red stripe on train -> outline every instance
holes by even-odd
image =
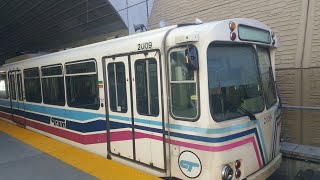
[[[1,112],[0,113],[0,117],[2,117],[9,120],[12,120],[12,115],[10,114],[5,113]]]

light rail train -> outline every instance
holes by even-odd
[[[173,177],[181,179],[264,179],[271,175],[281,164],[281,155],[279,151],[281,108],[275,85],[275,54],[278,43],[275,35],[269,27],[257,20],[238,18],[199,24],[180,24],[58,52],[0,66],[0,118],[28,129],[144,171],[159,177]]]

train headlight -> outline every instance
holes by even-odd
[[[235,23],[231,21],[229,24],[229,27],[231,31],[234,31],[236,28],[236,23]]]
[[[241,164],[240,160],[236,160],[235,163],[235,168],[238,169],[240,168]]]
[[[231,180],[233,177],[233,170],[229,165],[225,165],[222,170],[222,180]]]
[[[230,34],[230,39],[233,41],[235,41],[237,37],[236,31],[235,33],[234,30],[235,30],[237,26],[236,23],[235,23],[231,21],[230,23],[229,21],[229,27],[231,31]]]
[[[235,41],[237,37],[237,34],[235,32],[231,32],[230,35],[230,39],[233,41]]]
[[[240,178],[241,174],[241,171],[238,169],[236,169],[235,173],[235,177],[238,178]]]

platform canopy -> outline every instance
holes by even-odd
[[[116,31],[127,27],[119,15],[119,14],[108,0],[2,0],[0,4],[0,64],[4,64],[4,60],[26,53],[34,53],[54,48],[64,44],[75,42],[101,34]]]

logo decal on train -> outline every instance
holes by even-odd
[[[58,119],[58,118],[51,117],[50,124],[56,126],[64,128],[66,128],[66,120],[62,119]]]
[[[266,123],[271,121],[272,119],[272,115],[270,114],[265,117],[264,118],[264,124],[266,124]]]
[[[201,173],[202,169],[201,161],[200,160],[196,154],[190,151],[184,151],[180,154],[178,162],[179,166],[179,167],[182,173],[186,176],[190,178],[194,178],[198,177]]]

